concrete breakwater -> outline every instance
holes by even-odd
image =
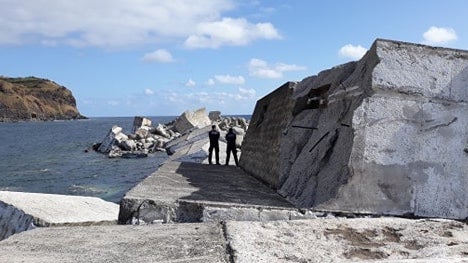
[[[466,94],[465,52],[378,39],[363,60],[331,69],[297,83],[287,83],[258,102],[242,146],[241,167],[206,165],[207,127],[194,129],[165,146],[173,153],[168,162],[129,192],[120,203],[119,221],[128,225],[41,228],[23,232],[0,242],[0,260],[38,262],[50,261],[79,262],[127,261],[142,262],[154,261],[185,262],[397,262],[468,262],[468,225],[463,220],[394,218],[387,215],[454,218],[464,219],[467,207],[466,196],[459,188],[466,189],[466,131]],[[445,62],[451,71],[426,82],[437,70],[411,70],[419,67],[430,69]],[[429,144],[441,151],[429,151]],[[425,90],[425,83],[433,84],[430,89]],[[429,62],[425,62],[423,56],[430,56]],[[451,75],[450,82],[442,77]],[[435,196],[427,196],[432,189]]]
[[[237,136],[237,144],[240,148],[244,136],[250,122],[242,117],[223,117],[219,111],[213,111],[207,114],[205,108],[202,108],[194,111],[188,110],[171,122],[164,124],[160,123],[153,125],[151,120],[147,118],[138,116],[134,118],[132,132],[129,134],[125,134],[122,128],[114,125],[110,130],[102,142],[93,145],[93,149],[98,152],[107,154],[111,158],[121,157],[126,158],[136,158],[147,157],[149,153],[160,151],[166,151],[170,155],[175,154],[175,149],[181,142],[181,140],[175,141],[179,137],[187,138],[193,132],[200,134],[201,129],[215,124],[222,134],[225,135],[229,128],[233,128]],[[199,138],[194,139],[201,140],[206,139],[208,130]],[[225,136],[221,136],[221,141],[225,142],[224,137]]]

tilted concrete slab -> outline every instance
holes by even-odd
[[[403,263],[428,262],[439,263],[468,262],[468,226],[464,223],[451,220],[413,220],[397,218],[359,218],[355,219],[337,218],[321,219],[290,221],[258,222],[226,222],[226,237],[229,243],[229,249],[232,253],[233,261],[237,263],[264,262],[274,263],[279,262],[399,262]]]
[[[298,207],[344,212],[419,216],[463,219],[468,217],[468,146],[468,51],[433,47],[402,42],[378,39],[361,60],[344,64],[321,72],[296,83],[289,82],[258,101],[245,138],[240,165],[244,170],[267,183]]]
[[[40,228],[18,234],[0,242],[0,262],[32,262],[126,262],[206,262],[210,263],[229,262],[229,258],[226,252],[226,244],[221,224],[173,224],[137,226],[126,225],[75,227],[64,227]]]
[[[226,220],[268,220],[289,219],[293,217],[300,217],[301,215],[292,205],[272,190],[234,166],[214,165],[195,163],[167,162],[154,173],[132,189],[125,195],[120,205],[119,223],[158,222],[204,222]]]
[[[105,201],[101,199],[93,197],[75,196],[47,194],[0,191],[0,240],[18,232],[32,229],[36,227],[42,227],[66,225],[82,225],[105,224],[113,224],[117,223],[119,208],[117,204]]]

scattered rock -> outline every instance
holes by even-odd
[[[173,154],[180,147],[181,143],[186,144],[185,139],[175,140],[183,135],[190,134],[191,142],[204,140],[208,140],[207,132],[212,124],[217,125],[223,134],[232,127],[237,136],[236,144],[240,149],[245,134],[248,127],[248,122],[245,118],[237,117],[222,117],[219,111],[210,112],[211,119],[207,116],[204,108],[191,112],[193,111],[186,111],[179,117],[169,123],[152,126],[152,121],[144,117],[136,116],[133,123],[133,132],[127,135],[123,133],[122,128],[114,125],[101,143],[96,143],[91,147],[96,151],[108,154],[109,158],[138,158],[147,157],[149,153],[165,151],[169,154]],[[200,154],[203,160],[208,155],[207,151],[201,150]],[[219,139],[224,142],[224,135]],[[197,136],[192,136],[195,134],[200,134]]]

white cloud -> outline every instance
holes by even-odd
[[[112,101],[108,101],[107,104],[112,106],[116,106],[120,105],[120,102],[115,100],[110,100]]]
[[[218,82],[222,84],[227,84],[242,85],[246,82],[245,81],[244,77],[240,76],[235,77],[237,76],[223,75],[218,75],[214,76],[214,78]]]
[[[164,49],[159,49],[153,52],[149,53],[148,53],[143,56],[142,60],[146,62],[154,62],[167,63],[174,62],[174,60],[171,53]]]
[[[263,78],[282,78],[284,72],[293,71],[301,71],[306,69],[305,67],[292,64],[277,63],[273,65],[269,65],[266,61],[254,58],[249,61],[248,67],[249,73],[252,76]]]
[[[188,37],[185,42],[185,46],[189,48],[218,48],[223,45],[238,46],[246,45],[257,39],[280,39],[281,37],[275,28],[271,23],[263,23],[251,24],[245,19],[241,18],[237,19],[229,18],[224,18],[220,21],[212,21],[201,23],[197,26],[196,32]]]
[[[211,86],[215,85],[215,80],[211,78],[206,81],[206,85]]]
[[[340,48],[339,53],[340,56],[342,57],[349,58],[355,60],[359,60],[367,51],[367,49],[359,45],[356,46],[349,44],[346,45]]]
[[[431,26],[423,35],[424,40],[423,43],[428,44],[444,44],[458,39],[458,37],[454,29],[452,28],[447,28]]]
[[[72,1],[54,0],[40,1],[18,0],[2,0],[2,6],[9,7],[0,9],[0,44],[22,44],[67,45],[78,47],[94,46],[104,48],[116,48],[155,43],[159,44],[172,41],[181,42],[185,41],[185,45],[190,48],[215,48],[224,45],[244,45],[259,39],[276,39],[281,37],[272,23],[252,23],[243,18],[229,18],[223,17],[223,13],[234,10],[236,4],[234,0],[201,0],[197,1],[187,0],[156,1],[144,0],[139,1],[125,0],[101,0],[97,1],[89,0]]]
[[[192,87],[196,86],[196,82],[191,79],[189,79],[185,84],[186,87]]]
[[[256,91],[253,89],[249,89],[239,88],[239,94],[240,94],[242,98],[246,99],[251,98],[256,98]]]
[[[145,95],[154,95],[154,91],[150,89],[145,89],[144,92]]]
[[[191,105],[192,108],[206,107],[207,109],[220,110],[224,113],[228,112],[233,113],[250,113],[254,104],[258,99],[255,89],[239,88],[235,91],[230,92],[224,91],[220,91],[208,92],[204,91],[196,92],[179,92],[171,91],[165,94],[162,98],[164,101],[168,101],[172,104],[182,107],[186,107],[186,105]],[[182,111],[187,109],[179,109]]]

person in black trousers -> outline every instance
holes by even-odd
[[[232,152],[233,154],[236,166],[238,166],[238,161],[236,145],[236,134],[234,133],[232,128],[230,128],[228,132],[225,137],[225,138],[227,142],[227,150],[226,161],[225,165],[229,165],[230,153]]]
[[[219,142],[220,134],[218,130],[216,129],[216,125],[212,125],[212,129],[209,133],[210,146],[209,149],[209,164],[212,164],[212,154],[213,150],[215,150],[215,154],[216,164],[219,165],[220,165],[219,160]]]

